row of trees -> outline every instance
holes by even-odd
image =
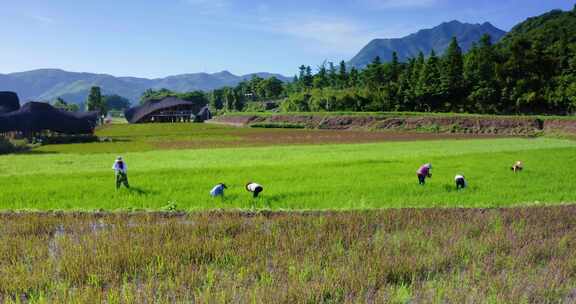
[[[399,62],[395,53],[391,62],[382,63],[378,57],[364,69],[348,68],[343,60],[337,67],[332,63],[322,63],[313,75],[311,66],[301,66],[298,74],[291,83],[285,83],[274,77],[266,79],[256,76],[233,87],[226,87],[207,93],[200,91],[178,93],[165,89],[156,90],[148,89],[142,94],[141,103],[151,100],[159,100],[170,96],[211,105],[215,110],[234,111],[251,110],[253,104],[260,104],[264,101],[284,99],[280,107],[285,111],[443,111],[502,114],[538,114],[542,113],[565,114],[576,111],[576,49],[570,45],[567,35],[549,48],[542,41],[518,38],[493,46],[490,36],[486,35],[464,55],[455,37],[443,56],[437,56],[433,51],[427,59],[422,53],[405,63]],[[100,87],[92,87],[86,103],[87,110],[105,113],[109,110],[124,110],[130,106],[129,100],[117,95],[102,96]],[[59,97],[54,103],[56,107],[71,111],[78,111],[78,105],[67,103]]]
[[[56,108],[60,109],[65,111],[76,112],[80,111],[80,105],[73,103],[67,103],[63,98],[59,97],[51,104]]]
[[[172,91],[165,88],[157,90],[151,89],[147,89],[142,95],[140,99],[140,105],[150,101],[158,101],[168,97],[173,97],[184,100],[201,103],[205,105],[208,104],[208,95],[202,91],[194,91],[181,93]]]
[[[250,109],[250,105],[259,104],[266,101],[279,99],[285,97],[286,95],[284,84],[282,81],[275,77],[271,77],[266,79],[258,76],[254,76],[249,80],[240,82],[236,87],[226,87],[214,90],[207,95],[212,109],[228,111],[241,111],[247,108]]]
[[[292,93],[282,105],[284,111],[444,111],[507,114],[525,113],[529,114],[542,113],[564,114],[576,111],[576,67],[575,50],[566,46],[548,50],[538,42],[525,39],[516,39],[510,42],[509,46],[493,45],[489,36],[485,35],[465,56],[455,38],[442,56],[437,56],[433,51],[427,59],[422,53],[405,63],[400,63],[394,53],[392,62],[382,63],[378,57],[363,70],[348,69],[343,61],[338,68],[331,64],[319,66],[315,75],[308,66],[301,66],[299,75],[286,89]]]

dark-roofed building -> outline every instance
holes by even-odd
[[[206,111],[204,111],[201,118],[197,115],[205,108],[206,104],[199,102],[193,102],[184,100],[174,97],[168,97],[161,100],[151,100],[142,105],[128,109],[124,113],[126,118],[129,123],[167,122],[181,122],[204,121],[203,117],[206,117]]]
[[[0,92],[0,114],[3,114],[15,111],[19,109],[20,107],[19,99],[17,94],[13,92]]]
[[[45,131],[49,131],[64,134],[92,134],[96,125],[98,117],[98,112],[72,113],[57,109],[47,103],[37,102],[28,102],[19,109],[5,114],[0,114],[0,133],[15,132],[21,132],[27,135]]]

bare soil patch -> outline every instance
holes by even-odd
[[[231,130],[229,134],[238,138],[234,140],[187,141],[181,140],[155,142],[154,146],[160,149],[191,149],[214,148],[239,147],[269,146],[280,145],[306,145],[329,144],[370,143],[375,142],[398,141],[440,140],[447,139],[469,139],[473,138],[478,139],[504,137],[503,135],[489,134],[426,133],[410,132],[386,132],[380,131],[374,132],[347,130],[316,130],[272,129],[240,129],[236,130]]]
[[[533,136],[545,130],[544,121],[535,117],[457,116],[453,115],[441,116],[401,116],[379,115],[325,115],[303,114],[293,115],[277,114],[268,116],[241,116],[227,115],[216,117],[214,121],[223,123],[251,125],[257,123],[280,123],[299,124],[311,129],[352,130],[359,130],[370,131],[375,130],[402,131],[409,132],[413,131],[420,132],[443,133],[478,134],[499,134],[521,136]],[[563,129],[574,132],[576,124],[573,120],[555,124]]]

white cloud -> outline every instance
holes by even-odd
[[[376,27],[351,18],[330,16],[320,13],[311,12],[295,14],[284,14],[280,16],[275,13],[274,8],[271,4],[262,2],[249,7],[250,14],[238,16],[231,9],[233,0],[180,0],[199,9],[211,10],[212,22],[221,22],[225,21],[227,25],[236,29],[242,29],[253,33],[261,32],[296,39],[301,47],[310,52],[335,56],[352,56],[373,39],[380,38],[398,38],[412,33],[421,28],[421,24],[417,22],[408,22],[404,24],[396,24],[392,26],[380,26]],[[357,0],[361,1],[376,1],[374,0]],[[386,0],[394,2],[401,0]],[[426,0],[430,1],[440,1],[438,0]]]
[[[429,7],[438,4],[441,0],[358,0],[366,4],[367,4],[373,8],[380,9],[408,8]]]
[[[278,29],[284,33],[292,36],[309,40],[313,40],[324,45],[339,48],[348,48],[352,47],[351,45],[356,44],[354,41],[358,40],[361,31],[358,26],[350,22],[345,21],[327,20],[315,20],[317,21],[298,22],[281,24]]]
[[[346,19],[336,19],[316,16],[302,19],[294,18],[289,21],[281,21],[269,19],[265,21],[269,29],[275,32],[311,42],[304,45],[308,48],[321,53],[347,55],[351,55],[357,52],[371,40],[377,38],[397,38],[412,33],[414,26],[405,26],[389,27],[385,29],[372,29],[362,25],[354,21]]]

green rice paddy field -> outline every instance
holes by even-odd
[[[50,146],[41,147],[28,154],[0,156],[0,208],[14,210],[199,210],[219,208],[232,209],[313,210],[418,207],[502,207],[523,205],[559,204],[576,202],[573,179],[576,168],[576,141],[546,138],[528,138],[436,139],[413,141],[389,141],[378,139],[368,143],[335,144],[329,141],[316,145],[288,144],[272,139],[254,146],[249,145],[251,136],[275,132],[280,136],[291,135],[292,130],[257,130],[208,125],[114,125],[100,131],[100,136],[111,138],[112,142]],[[112,164],[116,156],[121,154],[127,162],[132,189],[115,191]],[[417,184],[415,170],[426,161],[433,164],[433,176],[424,187]],[[248,180],[260,183],[266,188],[260,199],[253,200],[243,187]],[[210,198],[208,191],[218,182],[225,182],[229,187],[224,200]],[[453,184],[453,176],[460,173],[467,177],[470,187],[462,191],[456,191]],[[516,160],[525,161],[526,169],[520,174],[513,174],[508,167]]]

